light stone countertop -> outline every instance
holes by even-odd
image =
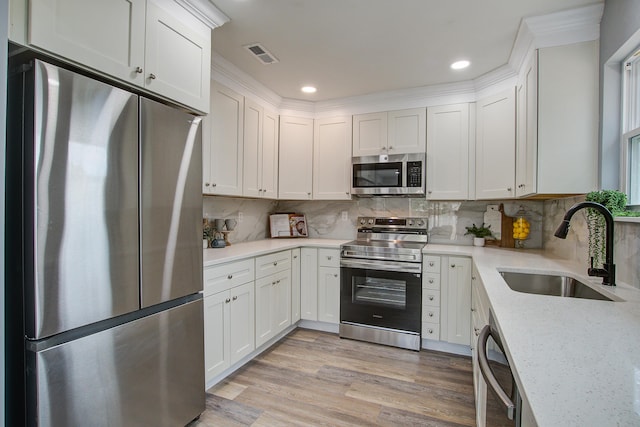
[[[614,288],[600,285],[602,279],[587,277],[586,266],[545,256],[541,250],[515,250],[429,244],[423,251],[424,254],[471,256],[489,297],[491,309],[504,342],[506,353],[522,395],[529,402],[539,427],[574,426],[640,426],[640,290],[620,283]],[[603,293],[622,301],[613,302],[528,294],[511,290],[499,274],[500,270],[567,274],[591,285]]]
[[[203,264],[205,268],[211,266],[241,259],[258,256],[282,250],[293,249],[300,247],[305,247],[328,248],[339,249],[340,245],[351,240],[318,239],[306,238],[281,238],[277,239],[268,239],[248,242],[236,243],[223,248],[213,248],[203,249]]]

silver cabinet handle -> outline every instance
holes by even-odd
[[[230,303],[231,300],[228,298],[225,300],[225,303]]]
[[[433,285],[434,281],[433,279],[429,279],[428,281],[431,285],[432,283]]]
[[[457,266],[455,264],[451,264],[451,268],[455,268]]]
[[[274,261],[273,264],[275,266],[277,266],[277,261]]]
[[[433,333],[433,329],[431,328],[429,328],[428,331],[429,334],[432,334]]]
[[[293,259],[297,259],[297,255],[295,255],[294,254]]]
[[[520,184],[519,183],[518,188],[523,188],[526,186],[524,184]]]
[[[231,280],[233,277],[232,273],[231,275],[230,273],[227,277],[227,279]]]
[[[434,300],[434,297],[430,295],[428,298],[431,302],[432,301]]]
[[[210,186],[210,183],[206,182],[208,183],[205,183],[206,188],[207,187]]]
[[[272,286],[276,284],[276,281],[272,281],[271,286],[272,284]]]
[[[278,284],[282,281],[280,280],[278,280],[277,279],[276,284]]]
[[[511,186],[510,188],[509,186],[507,189],[508,192],[511,192],[512,190]]]
[[[135,72],[140,74],[141,72],[142,74],[143,70],[142,68],[138,66],[138,67],[135,68]]]
[[[434,262],[429,262],[429,266],[432,267],[434,266]]]
[[[500,349],[503,350],[498,334],[488,325],[485,325],[479,333],[477,346],[478,350],[478,359],[480,370],[487,384],[491,387],[502,402],[506,406],[509,419],[513,420],[514,418],[515,406],[513,402],[498,382],[488,362],[486,351],[487,342],[489,337],[491,335]]]
[[[218,185],[215,183],[213,183],[212,186],[215,187]]]
[[[232,299],[234,301],[235,301],[239,298],[237,296],[233,296]]]
[[[331,260],[332,258],[332,256],[327,256],[327,260]]]
[[[152,73],[149,74],[149,79],[153,80],[156,79],[156,75]]]
[[[433,317],[435,315],[431,312],[429,312],[428,315],[429,317]]]

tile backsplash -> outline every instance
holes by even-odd
[[[429,217],[429,241],[433,244],[447,244],[472,245],[472,236],[465,236],[465,227],[473,224],[480,225],[483,221],[483,216],[488,204],[499,204],[499,201],[429,201],[419,198],[359,198],[348,201],[282,201],[213,196],[205,196],[203,204],[203,217],[210,219],[223,218],[235,218],[238,222],[236,229],[228,235],[229,240],[233,243],[269,238],[269,214],[279,212],[305,213],[310,237],[315,238],[352,239],[356,238],[356,220],[358,216],[408,216]],[[553,256],[585,264],[585,272],[588,265],[588,234],[584,212],[577,213],[571,221],[571,230],[566,240],[556,238],[553,233],[562,220],[566,211],[575,203],[585,200],[583,196],[543,201],[516,200],[502,201],[506,215],[513,216],[523,205],[531,224],[531,233],[524,246],[528,248],[543,248]],[[640,265],[637,261],[640,254],[640,223],[615,222],[615,260],[618,280],[640,288]]]

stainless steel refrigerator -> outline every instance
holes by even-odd
[[[202,213],[200,117],[32,57],[24,63],[16,59],[10,62],[7,155],[6,275],[7,425],[72,426],[177,426],[187,424],[204,410],[204,382],[201,223]]]

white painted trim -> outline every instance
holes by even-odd
[[[542,48],[563,45],[595,40],[599,39],[600,29],[600,23],[604,9],[604,2],[591,5],[541,16],[527,18],[522,21],[526,25],[533,35],[535,42],[535,48]]]
[[[454,354],[466,356],[471,356],[471,348],[467,345],[455,344],[443,341],[434,340],[428,339],[422,339],[421,347],[422,349],[439,351]]]
[[[230,21],[230,18],[221,11],[209,0],[174,0],[207,26],[212,29],[219,27]]]
[[[339,325],[337,324],[319,321],[312,321],[303,319],[299,321],[297,325],[299,328],[316,330],[325,332],[339,334]]]

